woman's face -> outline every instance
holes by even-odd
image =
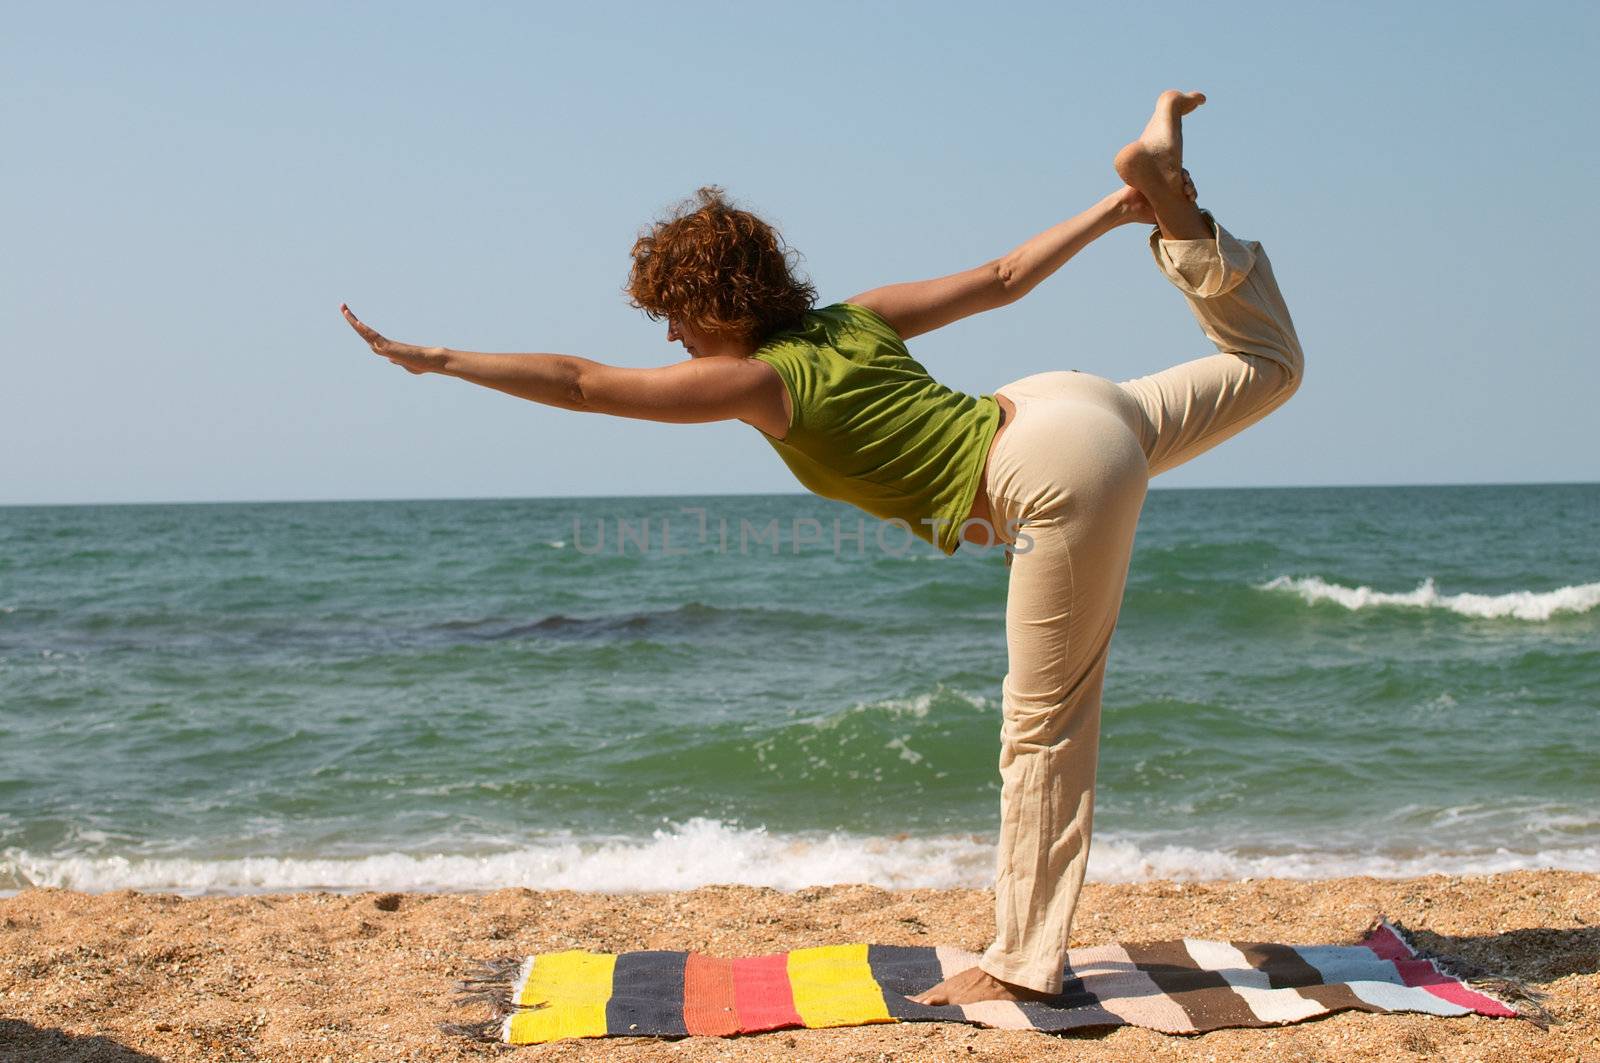
[[[704,332],[688,324],[668,317],[668,342],[681,342],[688,353],[695,358],[719,355],[742,356],[750,354],[754,348],[740,338]]]

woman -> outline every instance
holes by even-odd
[[[659,224],[635,245],[630,289],[635,305],[669,321],[668,340],[683,343],[691,358],[663,368],[622,368],[556,354],[498,355],[411,346],[390,341],[342,310],[373,350],[414,373],[439,372],[561,408],[673,422],[740,419],[760,430],[807,488],[906,524],[948,555],[967,541],[1007,544],[1007,674],[1003,683],[1002,812],[997,861],[996,939],[977,965],[912,998],[930,1005],[1047,998],[1061,991],[1069,931],[1088,856],[1104,670],[1148,480],[1230,437],[1283,403],[1298,386],[1304,360],[1261,245],[1239,242],[1198,209],[1181,157],[1181,117],[1205,101],[1201,94],[1164,92],[1143,133],[1113,161],[1125,187],[984,266],[938,279],[879,288],[815,311],[810,287],[794,280],[778,236],[761,221],[702,189],[700,208]],[[1158,226],[1149,241],[1161,271],[1179,288],[1218,353],[1122,384],[1079,372],[1043,371],[976,398],[938,385],[906,352],[902,341],[1019,299],[1099,235],[1134,221]]]

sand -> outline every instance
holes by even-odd
[[[680,893],[615,895],[507,890],[484,894],[303,894],[194,898],[126,891],[100,895],[33,889],[0,901],[0,1060],[224,1061],[475,1060],[494,1058],[585,1060],[1222,1060],[1600,1060],[1600,875],[1543,871],[1490,876],[1098,885],[1085,890],[1073,944],[1188,936],[1348,944],[1380,911],[1403,922],[1423,945],[1499,969],[1543,991],[1558,1023],[1545,1030],[1522,1020],[1347,1013],[1288,1027],[1176,1037],[1135,1029],[1066,1037],[937,1023],[788,1031],[728,1039],[607,1039],[508,1049],[450,1038],[436,1024],[482,1018],[484,1011],[454,1005],[451,984],[475,959],[577,947],[606,951],[667,947],[736,955],[850,941],[983,947],[992,927],[991,896],[980,890],[889,891],[863,886],[813,888],[791,893],[745,887],[711,887]]]

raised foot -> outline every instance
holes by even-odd
[[[1204,94],[1197,92],[1185,93],[1169,89],[1160,95],[1151,118],[1139,137],[1122,148],[1114,158],[1116,172],[1128,185],[1141,190],[1154,182],[1176,189],[1183,188],[1182,139],[1181,118],[1206,102]]]
[[[1010,1001],[1047,1001],[1053,999],[1055,995],[1000,981],[975,966],[945,980],[925,992],[908,998],[917,1003],[934,1006],[968,1004],[991,1000]]]

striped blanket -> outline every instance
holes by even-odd
[[[1136,1025],[1172,1034],[1193,1034],[1226,1027],[1257,1027],[1296,1022],[1342,1010],[1542,1018],[1542,1010],[1527,992],[1509,981],[1473,976],[1458,962],[1418,952],[1399,925],[1379,918],[1355,946],[1299,945],[1192,939],[1071,949],[1063,992],[1049,1003],[986,1002],[962,1006],[923,1006],[906,998],[974,964],[978,956],[958,949],[852,944],[727,960],[691,952],[649,951],[613,955],[566,951],[491,964],[460,987],[464,996],[498,1005],[493,1020],[451,1030],[516,1045],[600,1036],[725,1036],[798,1027],[822,1028],[892,1022],[951,1021],[999,1028],[1056,1031]]]

